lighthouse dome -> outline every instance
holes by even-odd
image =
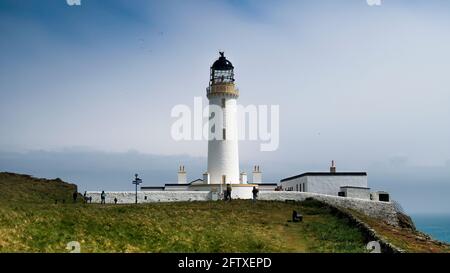
[[[215,61],[211,67],[210,84],[210,85],[219,84],[225,84],[234,83],[234,67],[230,61],[226,59],[225,55],[224,57],[224,52],[219,52],[220,54],[220,58]]]
[[[215,61],[211,68],[215,70],[233,70],[234,68],[234,67],[230,61],[226,59],[225,55],[224,57],[224,52],[220,52],[219,51],[220,55],[219,59]]]

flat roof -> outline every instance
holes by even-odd
[[[308,172],[302,174],[290,177],[280,180],[280,182],[284,182],[302,177],[309,176],[367,176],[367,173],[365,172],[338,172],[334,173],[328,172]]]
[[[359,189],[365,189],[370,190],[370,188],[369,187],[365,187],[351,186],[342,186],[339,188],[344,188]]]

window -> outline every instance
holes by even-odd
[[[222,184],[225,184],[226,182],[226,175],[222,175]]]
[[[300,185],[296,184],[296,191],[299,191],[299,186]]]
[[[303,191],[306,192],[306,183],[303,183]]]
[[[226,106],[226,99],[224,98],[222,98],[222,108],[225,108]]]
[[[226,130],[224,127],[223,132],[223,140],[226,140]]]

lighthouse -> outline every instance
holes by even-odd
[[[209,130],[208,151],[207,174],[209,178],[207,184],[238,184],[243,182],[240,179],[238,146],[237,99],[239,96],[239,91],[235,86],[234,67],[230,61],[224,56],[224,52],[220,52],[220,56],[212,65],[210,71],[210,80],[207,89],[207,97],[209,101]]]

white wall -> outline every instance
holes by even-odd
[[[171,185],[165,186],[165,191],[186,191],[188,189],[189,185],[185,184],[186,185]]]
[[[340,191],[340,187],[344,186],[367,187],[367,176],[344,176],[338,175],[340,176],[308,176],[307,179],[308,188],[308,192],[324,194],[333,195],[337,196],[339,191]]]
[[[340,189],[342,190],[341,191],[345,192],[346,196],[346,197],[363,199],[370,200],[370,189],[368,188],[358,188],[344,187]]]
[[[342,175],[325,175],[323,176],[304,176],[294,179],[286,181],[281,183],[283,188],[284,189],[292,187],[295,192],[296,188],[296,185],[303,184],[303,182],[306,186],[306,190],[301,190],[307,192],[323,194],[337,196],[339,191],[341,187],[346,186],[363,187],[367,187],[367,176],[354,176],[350,175],[346,176]]]
[[[138,191],[138,203],[166,202],[194,201],[206,201],[210,200],[210,192],[206,191]],[[117,198],[119,204],[130,204],[135,203],[135,192],[106,192],[106,203],[114,203],[114,198]],[[101,203],[101,192],[87,192],[87,196],[92,198],[92,203]]]
[[[235,199],[252,199],[253,195],[252,193],[253,187],[232,187],[232,198]]]
[[[305,177],[301,177],[299,178],[298,178],[286,181],[281,183],[282,188],[283,190],[287,190],[292,189],[292,191],[297,191],[297,186],[299,189],[300,192],[300,183],[302,186],[302,191],[306,191],[303,187],[304,184],[306,189],[308,188],[307,183],[307,178]]]

